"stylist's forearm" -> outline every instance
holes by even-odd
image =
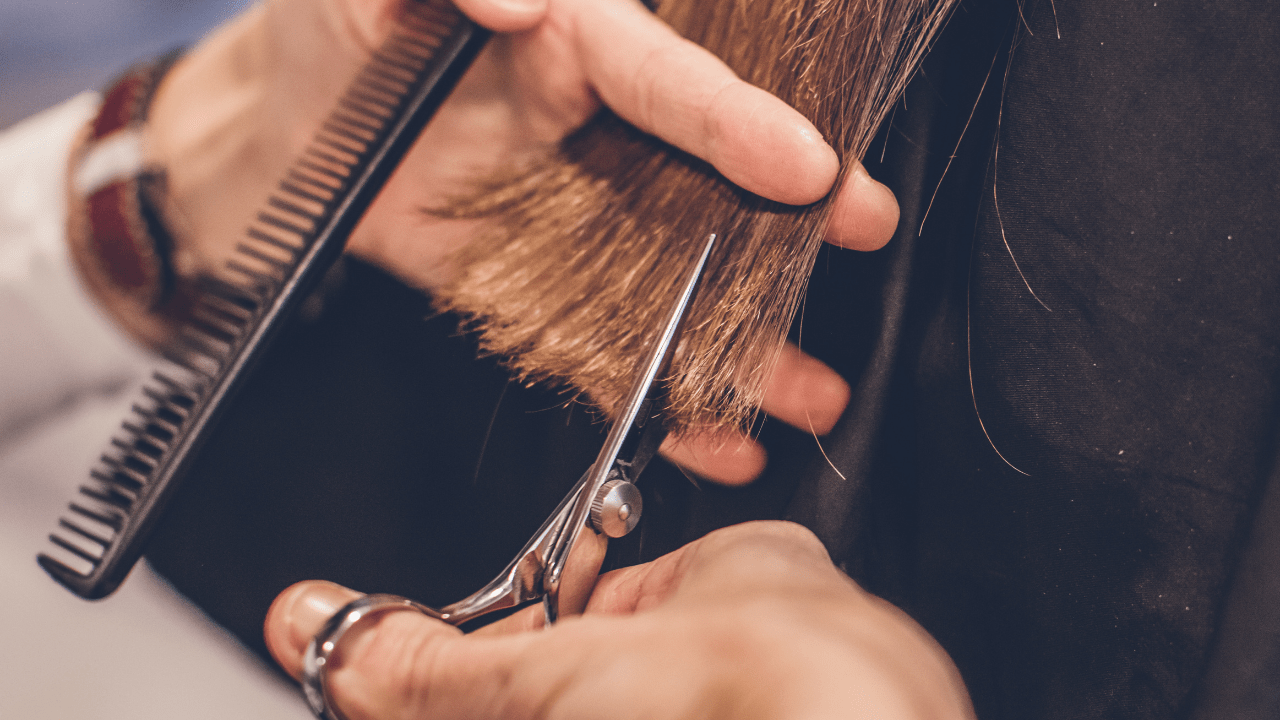
[[[218,272],[243,238],[246,226],[305,146],[392,19],[397,4],[390,0],[335,10],[280,0],[255,6],[202,40],[163,77],[150,101],[141,137],[145,171],[163,174],[163,192],[149,194],[168,237],[157,240],[145,237],[128,239],[145,258],[151,256],[151,245],[163,245],[177,286],[196,276]],[[165,345],[183,305],[182,297],[154,302],[122,285],[111,269],[118,260],[101,242],[84,240],[95,232],[71,232],[71,250],[89,290],[132,336],[149,345]],[[130,217],[126,202],[124,225],[144,222],[140,215]],[[73,227],[84,227],[74,219],[89,215],[73,210]]]
[[[123,330],[145,345],[167,345],[189,301],[189,280],[220,264],[235,245],[255,202],[260,202],[293,148],[286,114],[270,104],[270,59],[264,37],[263,9],[255,8],[223,27],[171,66],[163,59],[141,63],[125,72],[105,93],[98,112],[76,137],[68,169],[67,248],[86,290]]]
[[[207,38],[175,67],[158,90],[149,119],[147,153],[149,161],[165,171],[168,189],[163,213],[175,240],[174,265],[177,273],[188,277],[220,266],[241,238],[248,220],[305,142],[316,121],[299,117],[299,108],[290,106],[290,94],[278,86],[278,58],[268,33],[267,10],[258,5]]]

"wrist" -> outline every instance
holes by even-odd
[[[272,59],[261,6],[257,6],[216,31],[177,64],[157,89],[151,110],[143,149],[149,166],[164,168],[168,184],[162,212],[175,238],[173,265],[179,276],[191,277],[215,272],[232,253],[252,212],[279,177],[299,142],[287,136],[288,123],[269,104],[269,81]]]
[[[75,139],[68,170],[68,238],[70,253],[86,287],[127,332],[150,346],[166,345],[192,296],[193,279],[219,268],[234,250],[255,203],[264,196],[292,151],[281,123],[266,106],[266,78],[271,65],[260,9],[254,8],[214,33],[191,53],[174,62],[170,57],[132,67],[105,93],[97,116]]]
[[[163,171],[147,164],[142,147],[148,112],[156,88],[182,53],[178,50],[153,61],[136,64],[119,76],[104,93],[96,115],[76,136],[67,160],[67,233],[68,251],[84,285],[131,335],[151,345],[162,344],[175,321],[184,315],[190,297],[189,288],[175,273],[171,262],[174,242],[162,218],[165,179]]]

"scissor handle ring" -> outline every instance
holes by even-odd
[[[415,610],[438,620],[442,617],[438,611],[404,597],[388,594],[370,594],[357,599],[345,605],[331,616],[311,640],[305,652],[302,685],[306,699],[313,713],[321,720],[346,720],[332,704],[327,687],[327,668],[329,659],[346,633],[363,620],[394,610]]]

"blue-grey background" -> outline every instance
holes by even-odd
[[[135,60],[153,56],[175,46],[194,42],[205,32],[249,4],[248,0],[0,0],[0,129],[83,90],[97,88]]]

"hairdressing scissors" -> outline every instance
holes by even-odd
[[[608,539],[623,537],[638,524],[642,511],[642,498],[634,484],[656,452],[667,433],[660,416],[664,387],[658,381],[670,365],[679,331],[717,236],[710,235],[654,341],[639,362],[638,372],[620,414],[611,427],[600,453],[576,484],[502,573],[480,591],[440,610],[440,619],[459,625],[484,614],[541,599],[547,623],[554,623],[561,614],[581,614],[603,561]]]
[[[309,703],[319,718],[338,718],[327,699],[324,667],[344,634],[363,619],[387,610],[412,609],[457,626],[486,614],[540,600],[548,626],[564,615],[580,614],[584,609],[602,565],[609,538],[625,537],[639,522],[643,509],[641,495],[634,484],[668,433],[660,415],[663,410],[664,384],[658,381],[669,368],[683,322],[717,236],[711,234],[683,283],[678,297],[666,316],[659,332],[639,362],[638,372],[618,418],[614,422],[596,459],[512,561],[494,580],[472,595],[438,610],[395,595],[367,595],[352,602],[337,611],[313,638],[304,656],[303,686]]]

